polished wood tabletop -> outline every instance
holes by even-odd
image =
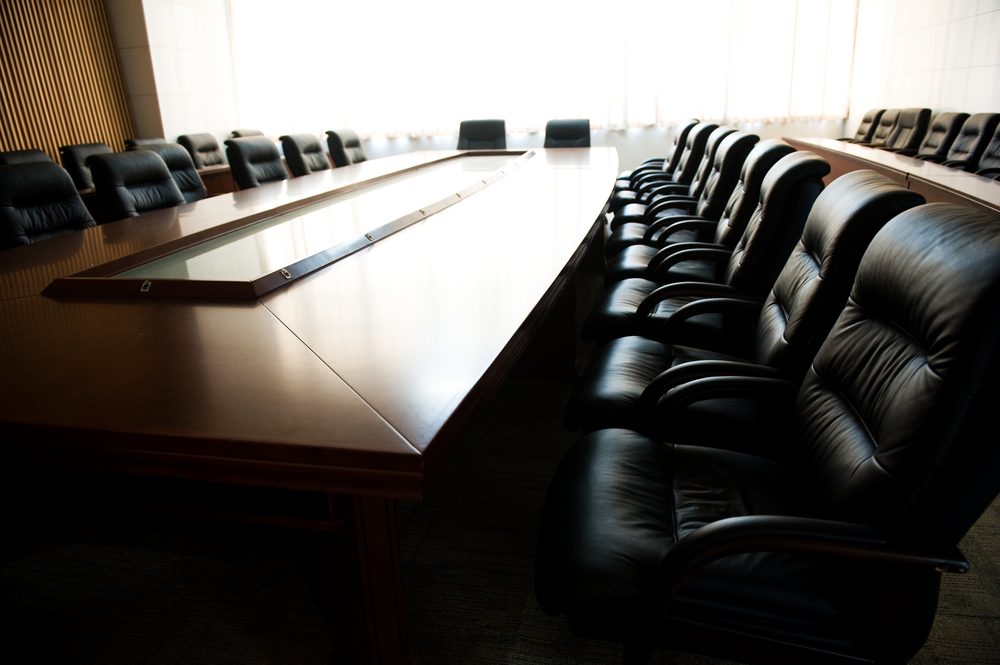
[[[424,495],[449,446],[504,377],[567,282],[611,190],[618,168],[613,148],[536,150],[524,164],[476,194],[345,258],[262,297],[243,302],[211,299],[41,295],[54,279],[101,269],[129,257],[152,255],[185,240],[213,237],[237,224],[272,216],[321,199],[332,191],[446,157],[450,153],[418,152],[349,166],[147,214],[4,252],[0,257],[0,392],[0,425],[6,453],[12,457],[149,474],[360,495],[418,498]]]
[[[930,202],[950,202],[982,208],[991,212],[1000,212],[1000,183],[987,178],[934,163],[878,149],[825,138],[784,138],[787,142],[799,150],[813,151],[831,163],[831,172],[825,179],[828,184],[844,173],[860,169],[872,169],[892,179],[901,185],[920,193]]]

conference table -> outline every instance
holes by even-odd
[[[360,659],[376,663],[409,663],[394,502],[425,497],[453,450],[560,301],[593,238],[619,168],[614,148],[548,150],[417,152],[351,165],[111,223],[0,253],[0,445],[6,465],[67,469],[141,479],[140,489],[164,480],[222,488],[221,492],[269,491],[254,509],[233,508],[233,501],[205,506],[200,514],[350,534],[357,552],[347,573],[360,587],[366,646]]]

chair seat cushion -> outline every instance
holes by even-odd
[[[604,281],[606,286],[633,277],[646,278],[649,263],[661,248],[640,244],[635,244],[624,248],[613,256],[606,266]],[[706,261],[683,261],[670,267],[669,278],[660,282],[665,283],[681,281],[715,282],[717,278],[714,265]],[[695,240],[694,232],[680,231],[671,235],[671,242],[685,242]]]
[[[582,635],[627,641],[644,625],[658,565],[676,543],[702,526],[728,518],[761,515],[800,516],[807,510],[807,503],[795,495],[784,467],[776,462],[730,451],[664,443],[624,429],[607,429],[585,436],[566,453],[550,486],[541,521],[536,560],[536,595],[544,612],[567,614],[571,630]],[[802,555],[779,553],[753,553],[727,557],[707,565],[691,577],[671,607],[671,617],[696,621],[709,614],[716,625],[720,622],[774,636],[800,636],[811,641],[837,641],[829,627],[862,620],[844,610],[851,583],[848,567]]]

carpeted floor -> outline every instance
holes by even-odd
[[[39,487],[37,494],[19,492],[6,501],[4,538],[0,546],[0,635],[8,663],[237,664],[326,664],[335,645],[303,572],[302,541],[295,532],[276,528],[175,518],[86,508],[65,497],[49,505],[39,505],[49,488]],[[562,618],[545,616],[534,601],[532,572],[536,523],[548,481],[564,450],[577,439],[560,425],[570,383],[508,380],[460,448],[426,502],[400,502],[398,512],[408,620],[414,664],[620,664],[622,651],[616,645],[580,640],[570,634]],[[973,567],[968,576],[945,575],[937,620],[929,642],[912,662],[922,664],[1000,663],[1000,501],[994,503],[961,543]],[[653,663],[705,664],[719,661],[660,651]],[[581,280],[581,310],[586,310],[594,279]]]

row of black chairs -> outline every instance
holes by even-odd
[[[935,612],[940,574],[968,570],[956,544],[1000,491],[1000,446],[978,434],[989,425],[1000,388],[996,332],[1000,329],[1000,217],[949,204],[925,204],[921,196],[872,171],[854,171],[823,187],[831,166],[819,156],[733,129],[692,121],[680,127],[672,153],[621,175],[607,215],[605,294],[588,317],[583,333],[601,345],[572,392],[565,416],[566,427],[586,433],[565,455],[550,485],[541,520],[536,556],[536,596],[545,612],[565,615],[574,634],[624,643],[626,663],[643,663],[656,646],[751,662],[907,662],[926,640]]]
[[[855,144],[885,150],[958,169],[994,179],[1000,178],[1000,113],[983,113],[945,112],[931,118],[930,109],[922,108],[904,109],[872,109],[865,113],[854,136],[840,139]]]

